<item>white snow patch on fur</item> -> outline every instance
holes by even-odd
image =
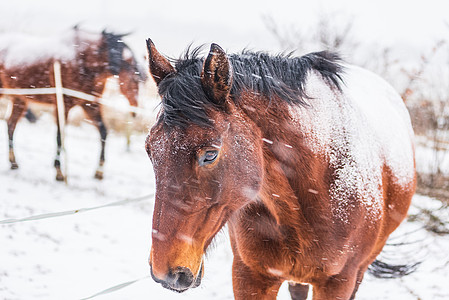
[[[94,42],[99,39],[100,35],[71,30],[58,35],[48,36],[39,36],[15,33],[7,34],[0,34],[0,57],[3,63],[6,68],[12,68],[20,66],[27,66],[50,59],[62,61],[70,61],[76,59],[76,51],[90,47],[90,41]],[[78,40],[82,41],[78,45]],[[78,33],[79,38],[75,37]]]
[[[312,98],[308,101],[311,106],[306,108],[292,106],[290,112],[297,126],[301,126],[306,139],[307,144],[315,155],[325,157],[334,170],[335,180],[331,185],[330,192],[334,216],[347,223],[349,210],[360,203],[370,210],[370,215],[373,221],[381,217],[382,209],[382,173],[384,165],[390,169],[396,183],[405,188],[413,182],[414,175],[413,134],[408,113],[402,100],[392,87],[377,76],[363,69],[351,66],[346,66],[343,80],[342,93],[335,89],[331,89],[316,72],[311,72],[306,85],[306,94]]]

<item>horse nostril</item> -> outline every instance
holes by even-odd
[[[178,267],[176,270],[172,271],[168,274],[167,279],[166,281],[171,288],[176,290],[179,291],[183,291],[189,288],[193,285],[194,281],[194,277],[193,274],[189,268],[183,267]]]
[[[161,277],[159,278],[153,273],[153,269],[150,263],[150,269],[151,275],[155,282],[160,283],[163,287],[180,293],[192,288],[198,287],[201,281],[201,276],[202,272],[200,270],[200,276],[197,278],[195,278],[192,272],[189,268],[185,267],[179,267],[174,270],[170,270],[168,274],[164,276],[158,275]]]

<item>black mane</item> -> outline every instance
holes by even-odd
[[[307,106],[306,100],[310,98],[305,94],[305,85],[308,73],[313,70],[317,71],[330,87],[340,89],[342,80],[341,75],[343,69],[338,55],[327,51],[311,53],[300,57],[294,57],[290,55],[282,55],[272,56],[267,53],[244,51],[240,54],[233,54],[228,57],[233,68],[233,84],[231,90],[231,97],[235,102],[242,91],[250,90],[270,98],[279,97],[291,105],[298,105]],[[211,126],[212,122],[206,112],[206,108],[215,106],[213,102],[208,99],[202,88],[200,78],[204,58],[200,58],[201,46],[192,50],[188,49],[182,58],[174,60],[176,72],[166,77],[159,85],[159,92],[162,98],[162,112],[159,118],[159,122],[163,122],[169,126],[178,126],[184,128],[192,123],[201,126]]]
[[[121,39],[128,34],[117,34],[103,30],[102,34],[106,42],[106,46],[108,54],[108,68],[110,72],[114,75],[119,75],[121,70],[125,70],[136,73],[143,82],[145,79],[145,72],[141,72],[139,69],[138,64],[133,52],[129,46]],[[130,52],[132,56],[132,63],[123,60],[123,53],[126,48]]]

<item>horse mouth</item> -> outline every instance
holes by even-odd
[[[202,278],[203,274],[203,262],[200,267],[200,270],[194,282],[194,283],[191,288],[197,288],[201,283]]]
[[[175,276],[167,276],[171,279],[162,280],[154,276],[151,267],[151,275],[154,281],[161,284],[165,288],[172,291],[179,293],[183,293],[189,289],[198,287],[201,283],[202,278],[203,274],[203,263],[202,263],[199,271],[196,277],[193,277],[193,275],[184,275],[180,276],[179,274],[175,274]]]
[[[164,282],[160,284],[163,285],[161,286],[167,289],[178,293],[182,293],[186,291],[191,288],[178,288],[171,286],[168,284]]]

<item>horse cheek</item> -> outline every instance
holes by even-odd
[[[231,174],[232,178],[233,192],[235,193],[234,198],[239,200],[237,202],[239,208],[257,199],[257,196],[261,188],[262,182],[263,173],[261,159],[256,153],[248,153],[244,156],[240,156],[238,160],[233,164],[233,171]]]

